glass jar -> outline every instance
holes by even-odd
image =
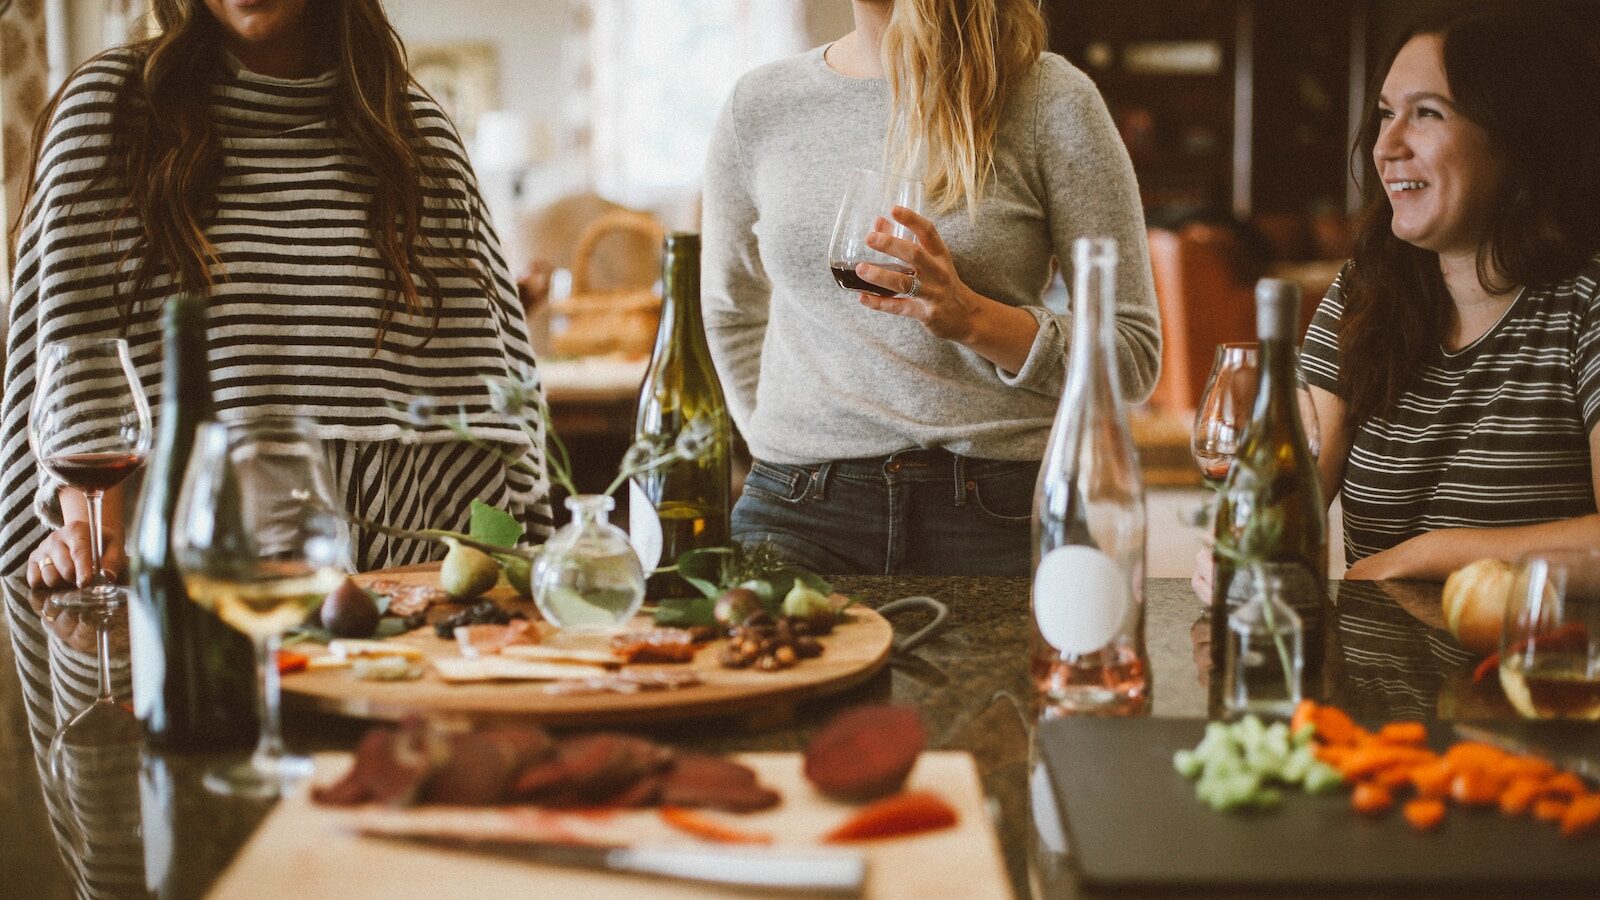
[[[549,538],[532,574],[532,590],[535,602],[545,619],[561,629],[614,630],[622,628],[639,610],[645,595],[645,576],[638,557],[625,532],[609,523],[607,513],[615,507],[612,497],[603,495],[574,495],[564,502],[573,515],[572,521]]]
[[[1247,568],[1254,585],[1249,600],[1231,612],[1227,617],[1228,643],[1225,653],[1225,711],[1231,717],[1251,714],[1288,718],[1301,699],[1304,662],[1304,631],[1302,621],[1288,602],[1288,590],[1293,578],[1285,576],[1285,566],[1268,563],[1254,563]]]

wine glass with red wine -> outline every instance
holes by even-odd
[[[866,169],[858,169],[852,175],[847,185],[829,247],[828,262],[833,278],[840,287],[850,292],[865,292],[884,297],[897,296],[895,291],[865,280],[856,273],[856,265],[868,263],[904,274],[915,275],[906,262],[868,247],[866,239],[880,219],[888,223],[886,231],[895,237],[915,242],[914,234],[889,216],[894,206],[902,206],[922,214],[924,203],[924,184],[918,180]]]
[[[89,584],[80,590],[50,598],[60,607],[116,606],[124,600],[124,593],[100,564],[103,552],[101,506],[104,492],[120,484],[144,462],[151,446],[151,417],[125,339],[73,337],[45,342],[38,363],[36,389],[29,420],[29,440],[36,458],[49,476],[81,492],[86,500],[90,532],[91,571]]]

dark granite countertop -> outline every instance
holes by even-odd
[[[196,760],[145,761],[142,794],[137,760],[95,790],[96,802],[109,803],[143,831],[145,846],[132,825],[108,838],[73,826],[83,807],[82,785],[45,797],[38,762],[54,726],[53,709],[72,710],[91,698],[24,691],[23,684],[61,682],[49,674],[73,662],[39,620],[40,597],[12,588],[6,590],[10,637],[0,650],[0,895],[36,898],[71,897],[75,875],[93,880],[110,895],[165,877],[170,896],[200,896],[271,806],[213,797],[197,786]],[[1029,795],[1042,796],[1030,742],[1033,731],[1027,653],[1031,624],[1025,578],[861,578],[839,579],[838,589],[860,594],[874,606],[905,595],[929,594],[950,606],[949,628],[913,653],[895,656],[886,672],[856,689],[801,708],[795,721],[755,733],[728,722],[685,723],[650,733],[681,745],[716,751],[800,750],[812,730],[837,708],[858,702],[889,701],[915,706],[924,713],[934,747],[971,751],[983,777],[1015,892],[1063,896],[1082,895],[1062,862],[1038,847]],[[1438,587],[1347,582],[1337,586],[1342,632],[1347,638],[1340,702],[1371,718],[1504,715],[1503,702],[1472,689],[1460,652],[1437,626]],[[1184,579],[1152,579],[1146,585],[1146,638],[1152,666],[1155,716],[1204,717],[1206,688],[1196,666],[1191,629],[1203,610]],[[364,725],[358,722],[300,715],[287,719],[290,745],[301,750],[349,748]],[[126,642],[115,670],[121,695],[127,696]],[[913,613],[897,625],[909,632],[919,623]]]

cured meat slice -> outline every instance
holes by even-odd
[[[667,776],[661,792],[660,802],[666,806],[707,807],[733,812],[751,812],[769,808],[779,803],[780,795],[760,784],[754,771],[738,763],[711,755],[691,754],[678,756]]]
[[[553,754],[554,742],[542,729],[505,727],[487,731],[459,734],[452,739],[448,759],[427,781],[420,797],[421,802],[460,805],[485,805],[500,802],[505,796],[511,780],[520,770]]]
[[[539,634],[533,624],[524,619],[515,619],[506,624],[485,624],[457,626],[454,630],[454,635],[463,656],[472,657],[495,655],[514,645],[533,645],[539,642]]]
[[[611,641],[612,649],[628,663],[683,663],[692,661],[700,646],[689,631],[676,628],[659,628],[650,630],[624,632],[613,637]]]

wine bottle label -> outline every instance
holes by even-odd
[[[130,659],[134,661],[132,684],[134,712],[141,721],[146,721],[154,714],[161,699],[162,686],[165,680],[166,656],[158,624],[144,602],[136,601],[128,605],[129,627]]]
[[[663,533],[657,509],[640,487],[637,481],[629,479],[629,538],[640,560],[642,568],[647,576],[659,563],[663,546]]]
[[[1077,654],[1092,652],[1105,646],[1121,631],[1132,603],[1132,595],[1127,574],[1112,557],[1094,548],[1081,545],[1067,545],[1053,549],[1041,559],[1033,584],[1033,611],[1042,637],[1058,652]]]

